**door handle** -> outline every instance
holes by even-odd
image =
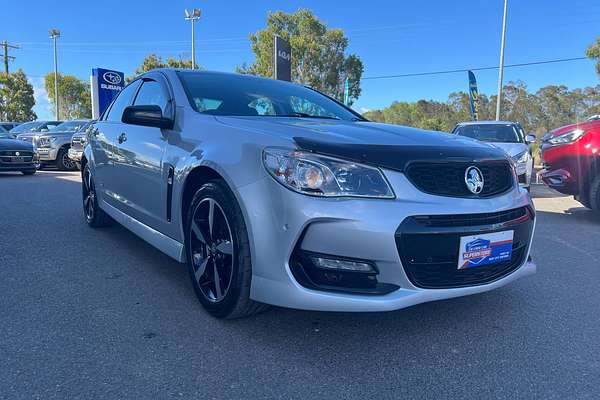
[[[127,140],[127,137],[125,133],[124,132],[120,134],[118,138],[118,143],[121,144]]]

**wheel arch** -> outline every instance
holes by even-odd
[[[181,238],[185,238],[185,225],[187,218],[187,212],[196,191],[205,183],[216,179],[223,181],[234,197],[242,213],[246,226],[248,237],[251,247],[251,255],[253,252],[253,246],[252,229],[245,204],[241,199],[239,194],[232,182],[231,178],[220,168],[215,164],[208,162],[194,166],[186,175],[181,184],[180,197],[178,203],[181,206],[179,211]]]
[[[182,222],[182,230],[184,226],[187,216],[187,211],[191,203],[193,197],[195,193],[202,185],[211,180],[218,179],[225,181],[224,177],[214,169],[205,165],[199,165],[192,169],[186,176],[182,186],[181,197],[180,217]]]

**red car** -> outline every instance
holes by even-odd
[[[587,122],[567,126],[553,130],[543,137],[541,147],[544,166],[542,173],[542,179],[550,187],[562,193],[572,195],[585,206],[600,213],[600,120],[592,120]]]

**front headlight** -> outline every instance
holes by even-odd
[[[50,147],[52,143],[53,143],[58,139],[55,137],[41,137],[37,139],[37,147]]]
[[[528,151],[524,151],[512,157],[516,169],[517,175],[521,175],[526,173],[527,169],[527,164],[529,160],[530,156],[530,155]]]
[[[362,197],[395,199],[393,191],[381,171],[377,168],[372,167],[352,162],[305,152],[273,148],[263,150],[263,163],[266,169],[273,178],[286,187],[299,193],[316,196],[331,197]]]
[[[560,135],[549,139],[548,142],[553,145],[556,145],[572,143],[576,141],[586,133],[581,129],[576,129]]]

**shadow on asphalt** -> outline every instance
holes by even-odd
[[[66,176],[71,177],[79,174],[79,171],[69,171],[47,170],[38,171],[33,175],[25,175],[20,172],[0,172],[0,179],[20,178],[23,179],[34,179],[42,177],[43,178],[49,178],[64,177]]]
[[[571,197],[573,196],[563,194],[543,184],[533,184],[531,187],[531,194],[532,198],[562,198]]]

